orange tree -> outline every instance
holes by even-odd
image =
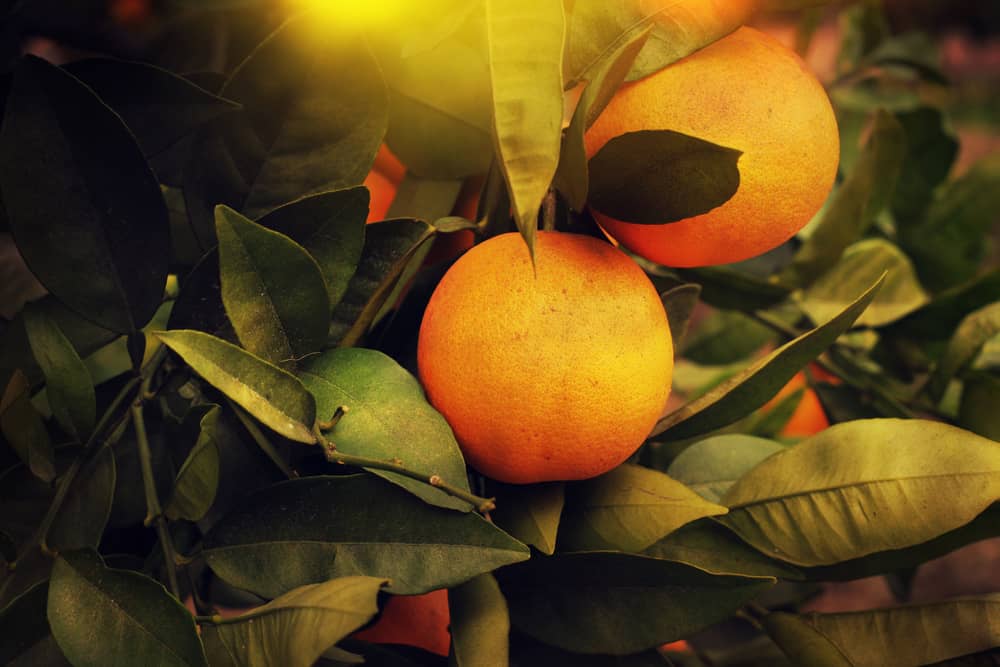
[[[825,10],[816,0],[672,1],[448,0],[408,3],[209,1],[148,4],[148,13],[121,22],[101,3],[73,3],[58,18],[46,3],[6,3],[0,190],[9,269],[0,336],[0,663],[43,665],[311,665],[370,664],[537,665],[862,665],[985,664],[996,658],[996,596],[906,604],[915,567],[966,544],[1000,534],[1000,434],[998,357],[1000,272],[986,263],[986,239],[1000,202],[1000,163],[990,157],[956,174],[948,89],[924,38],[894,34],[875,0],[840,10],[844,37],[835,77],[825,93],[791,50],[743,25],[758,11],[802,11],[802,43]],[[801,613],[818,583],[890,576],[901,605],[849,613]],[[34,279],[47,295],[26,302],[16,286]],[[419,610],[433,590],[435,620]],[[42,49],[60,65],[21,52]]]

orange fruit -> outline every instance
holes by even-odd
[[[374,643],[387,644],[399,644],[417,647],[442,656],[448,656],[451,638],[449,628],[450,619],[447,590],[440,589],[422,595],[410,596],[391,596],[385,605],[380,616],[374,624],[355,633],[354,638]]]
[[[384,220],[396,194],[397,185],[379,171],[372,169],[362,183],[368,188],[370,196],[369,213],[366,221],[369,223]]]
[[[826,429],[830,424],[825,412],[815,391],[808,386],[805,372],[799,372],[763,407],[764,411],[773,408],[786,397],[801,388],[805,387],[803,394],[792,415],[779,434],[788,437],[806,437]]]
[[[764,253],[792,237],[820,209],[832,186],[839,161],[839,136],[833,112],[825,90],[796,54],[773,38],[754,29],[745,27],[652,75],[622,87],[585,135],[586,152],[591,158],[612,138],[631,131],[664,129],[673,130],[741,151],[739,188],[730,200],[707,213],[664,225],[644,225],[622,222],[595,211],[598,222],[619,242],[642,257],[669,266],[690,267],[736,262]]]
[[[499,235],[473,247],[455,262],[435,289],[425,312],[418,339],[418,370],[429,399],[451,425],[468,463],[490,478],[512,483],[583,479],[599,475],[621,464],[645,439],[667,403],[673,367],[673,348],[667,320],[659,295],[644,272],[620,250],[596,238],[557,232],[539,232],[536,240],[534,269],[525,242],[515,233]]]

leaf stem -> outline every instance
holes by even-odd
[[[298,474],[290,468],[267,437],[245,411],[229,399],[225,398],[226,401],[244,427],[258,446],[288,479],[294,479],[298,477]]]
[[[400,462],[368,458],[346,454],[338,450],[335,445],[323,435],[321,429],[317,426],[314,430],[318,443],[322,447],[327,460],[332,463],[393,472],[414,480],[419,481],[439,489],[449,495],[460,499],[472,505],[478,512],[483,513],[491,511],[496,507],[495,498],[487,498],[475,495],[470,492],[447,483],[439,475],[420,473],[403,466]]]
[[[556,226],[556,203],[554,190],[550,188],[547,192],[542,203],[542,231],[554,231]]]
[[[180,594],[176,569],[176,557],[171,537],[168,531],[166,519],[163,514],[157,493],[148,438],[145,426],[142,398],[140,396],[131,407],[133,426],[135,430],[136,438],[147,508],[144,526],[155,525],[159,542],[163,552],[169,587],[172,594],[180,600]]]

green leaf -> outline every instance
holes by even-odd
[[[379,67],[358,30],[342,29],[307,12],[289,20],[271,34],[235,69],[219,94],[243,105],[243,113],[216,121],[205,129],[186,178],[185,199],[204,248],[210,247],[212,211],[216,203],[224,203],[253,219],[301,197],[360,184],[370,169],[387,125],[387,96]]]
[[[47,543],[52,550],[61,551],[90,547],[97,548],[101,540],[111,512],[117,475],[116,462],[110,446],[103,446],[79,472],[49,532]]]
[[[974,278],[988,248],[982,241],[995,221],[995,212],[1000,206],[1000,156],[992,155],[979,161],[964,175],[946,185],[940,195],[931,205],[922,223],[901,229],[900,243],[914,260],[921,279],[931,290],[940,290]]]
[[[608,103],[625,78],[639,53],[645,45],[652,30],[652,24],[648,26],[602,57],[600,64],[596,67],[578,102],[569,126],[563,134],[558,167],[555,176],[555,185],[565,196],[572,209],[582,211],[586,205],[589,186],[589,175],[584,140],[585,132]]]
[[[524,485],[506,485],[498,484],[495,490],[497,498],[497,507],[491,514],[495,523],[520,541],[533,546],[544,554],[551,555],[555,550],[557,534],[565,499],[565,484],[561,482]]]
[[[512,626],[532,637],[558,647],[575,652],[626,655],[682,638],[726,617],[772,584],[774,580],[724,575],[717,576],[686,564],[636,555],[607,552],[592,552],[533,558],[526,563],[500,570],[497,575],[509,606]]]
[[[719,503],[728,490],[739,478],[766,458],[785,449],[782,445],[765,438],[734,433],[720,435],[704,439],[688,447],[675,458],[666,473],[684,484],[710,502]]]
[[[688,269],[681,269],[676,272],[684,279],[698,284],[702,287],[701,297],[702,301],[717,308],[726,309],[736,309],[744,311],[769,308],[782,302],[791,294],[789,288],[749,274],[726,265]]]
[[[717,310],[710,313],[699,322],[696,332],[684,345],[682,353],[684,358],[699,364],[709,366],[718,366],[743,361],[774,340],[775,336],[774,331],[737,310]]]
[[[94,427],[96,420],[96,399],[93,383],[89,372],[80,357],[54,321],[43,313],[29,305],[24,309],[24,323],[33,354],[45,377],[48,401],[56,420],[63,429],[80,441],[85,440]]]
[[[195,329],[232,342],[237,343],[237,336],[227,315],[222,300],[218,248],[214,248],[205,254],[181,281],[181,289],[168,320],[168,329]]]
[[[969,314],[961,321],[955,331],[928,382],[927,391],[936,400],[940,401],[950,381],[971,364],[987,342],[1000,332],[1000,301],[996,301]]]
[[[135,572],[107,568],[95,551],[63,553],[55,562],[49,587],[47,614],[52,632],[60,647],[75,667],[146,664],[170,666],[208,666],[191,614],[158,583]]]
[[[856,667],[856,663],[850,660],[825,636],[815,628],[804,622],[801,617],[783,612],[769,614],[763,621],[766,631],[795,665],[807,665],[819,667]]]
[[[171,496],[164,508],[164,514],[171,520],[184,519],[190,521],[198,521],[204,517],[215,499],[219,482],[220,466],[220,454],[215,434],[219,411],[219,406],[214,406],[200,419],[200,430],[197,441],[176,475]]]
[[[374,47],[389,90],[389,124],[385,141],[411,172],[425,179],[457,179],[486,172],[493,154],[489,58],[486,37],[484,1],[440,0],[434,2],[406,3],[405,13],[393,27],[379,35]],[[448,34],[439,34],[443,27],[448,27]]]
[[[906,134],[907,157],[902,166],[891,204],[892,211],[901,224],[919,219],[932,201],[935,188],[946,179],[957,155],[959,146],[957,140],[945,130],[943,116],[940,110],[930,107],[922,107],[914,111],[902,113],[897,116]]]
[[[566,24],[562,0],[485,0],[487,34],[493,109],[493,127],[498,159],[508,188],[517,225],[533,257],[538,210],[555,174],[559,158],[563,112],[562,61]]]
[[[411,218],[428,221],[435,221],[450,214],[454,207],[462,187],[462,181],[457,179],[434,179],[422,177],[407,171],[399,184],[395,195],[387,212],[387,218]]]
[[[486,573],[448,591],[448,603],[451,622],[452,648],[449,663],[450,667],[507,667],[509,660],[508,638],[510,623],[506,601],[494,577]]]
[[[1000,647],[1000,595],[995,594],[926,604],[848,613],[823,614],[813,613],[796,618],[798,622],[811,629],[835,646],[849,661],[844,663],[860,667],[876,667],[889,664],[905,667],[924,665]]]
[[[693,283],[686,283],[673,288],[661,294],[661,298],[667,315],[674,347],[679,348],[685,338],[691,316],[699,301],[701,287]]]
[[[15,370],[10,379],[0,399],[0,431],[20,459],[36,477],[45,482],[50,482],[55,478],[54,453],[51,441],[42,419],[30,401],[30,386],[26,376],[19,370]]]
[[[381,352],[358,348],[342,348],[327,351],[309,360],[299,372],[300,379],[315,398],[319,417],[327,420],[340,406],[348,410],[326,436],[345,454],[385,460],[399,459],[409,468],[431,475],[437,474],[448,483],[464,490],[469,490],[464,460],[450,427],[444,419],[427,401],[419,382],[391,358]],[[431,504],[462,511],[469,511],[469,504],[427,484],[387,471],[372,469],[371,472],[388,480]]]
[[[330,299],[319,266],[302,247],[287,237],[251,221],[225,206],[216,208],[216,230],[219,243],[220,280],[223,304],[243,347],[253,354],[277,365],[290,366],[321,348],[326,338]]]
[[[103,447],[79,471],[49,532],[47,543],[54,550],[65,550],[98,546],[109,517],[116,480],[116,469],[114,457],[109,447]],[[11,537],[16,544],[25,545],[32,536],[52,502],[55,491],[50,484],[42,482],[24,466],[15,466],[5,471],[0,480],[0,505],[5,509],[0,516],[0,529]],[[78,446],[57,448],[55,464],[56,472],[62,475],[80,452]]]
[[[799,580],[803,578],[802,572],[787,563],[772,559],[754,549],[741,540],[731,531],[712,518],[689,524],[668,535],[643,551],[642,555],[684,563],[711,573],[755,577],[770,577],[778,579]]]
[[[155,333],[161,340],[207,381],[267,426],[283,436],[296,441],[311,444],[315,442],[312,427],[316,418],[315,401],[299,380],[289,373],[229,343],[205,333],[189,330],[175,330]]]
[[[0,663],[13,667],[27,667],[31,665],[43,665],[47,667],[63,667],[69,665],[52,638],[46,614],[46,609],[49,584],[45,581],[35,585],[12,601],[0,611]]]
[[[679,482],[660,472],[636,465],[624,464],[604,475],[578,483],[569,485],[559,538],[559,546],[561,551],[583,551],[607,549],[634,552],[642,551],[678,528],[697,519],[725,514],[726,508],[705,500]]]
[[[274,665],[311,665],[332,645],[366,623],[379,611],[375,599],[385,580],[359,576],[341,578],[297,588],[247,613],[202,626],[202,638],[212,667],[270,667]]]
[[[894,324],[889,330],[892,334],[901,334],[912,338],[943,341],[951,337],[960,321],[968,314],[995,301],[1000,291],[1000,269],[983,274],[972,280],[939,293],[926,305]]]
[[[879,328],[895,321],[916,310],[928,302],[929,298],[919,282],[912,263],[897,246],[884,239],[873,238],[860,241],[848,247],[838,262],[803,291],[799,300],[802,309],[815,322],[826,321],[842,310],[857,293],[886,273],[882,287],[867,309],[855,323]]]
[[[647,44],[640,54],[628,79],[634,80],[652,73],[727,35],[747,20],[754,3],[741,1],[712,3],[707,4],[701,0],[683,0],[666,3],[610,3],[603,0],[575,0],[568,9],[566,47],[564,62],[565,85],[569,89],[584,80],[594,80],[594,69],[601,66],[608,54],[653,25],[653,31]]]
[[[968,523],[1000,497],[1000,444],[948,425],[916,419],[871,419],[838,424],[764,461],[735,483],[722,500],[731,510],[721,521],[759,550],[792,563],[812,566],[827,565],[890,549],[898,549],[922,543]],[[913,511],[920,512],[920,522],[912,520]]]
[[[214,571],[229,583],[271,599],[296,587],[341,576],[362,575],[390,578],[393,594],[419,594],[440,588],[449,588],[482,573],[528,558],[528,549],[474,513],[459,513],[427,505],[400,488],[368,474],[351,476],[311,477],[281,483],[250,495],[205,537],[205,558]]]
[[[422,221],[404,219],[386,221],[367,225],[365,243],[361,261],[342,300],[334,310],[329,336],[330,342],[336,342],[341,346],[350,346],[356,344],[366,332],[400,280],[413,258],[434,235],[433,227]]]
[[[653,429],[652,436],[664,434],[670,440],[683,439],[699,435],[732,423],[762,406],[782,388],[794,375],[832,343],[851,326],[872,300],[881,284],[881,278],[835,318],[783,345],[742,372],[728,379],[705,394],[662,418]]]
[[[608,141],[589,161],[590,180],[589,203],[597,210],[616,219],[639,224],[664,224],[703,214],[723,204],[734,195],[739,186],[740,176],[737,163],[743,152],[670,130],[641,130],[622,134]]]
[[[625,656],[616,656],[604,654],[584,654],[563,650],[536,640],[515,631],[511,636],[509,650],[511,667],[539,667],[551,665],[572,665],[576,667],[674,667],[677,663],[673,663],[655,648]]]
[[[33,56],[26,56],[16,68],[9,93],[0,141],[0,193],[18,248],[33,273],[50,292],[77,314],[103,327],[122,333],[136,331],[148,322],[160,304],[168,269],[169,226],[167,210],[159,187],[138,146],[121,119],[86,86],[66,72]]]
[[[960,402],[958,422],[960,426],[985,437],[1000,441],[1000,414],[994,407],[1000,404],[1000,379],[994,374],[982,372],[965,379]]]
[[[846,248],[861,236],[890,201],[906,154],[906,135],[900,123],[888,112],[881,110],[876,113],[868,142],[853,169],[845,180],[832,194],[810,235],[797,252],[791,265],[781,273],[782,282],[793,285],[808,285],[836,264]]]
[[[259,224],[286,235],[304,248],[316,262],[323,274],[330,299],[331,308],[337,305],[344,295],[361,259],[365,236],[365,222],[368,210],[369,198],[367,190],[363,186],[321,193],[300,199],[275,209],[258,220]]]
[[[135,137],[146,156],[153,156],[164,151],[208,121],[239,109],[240,105],[215,95],[186,79],[166,70],[144,63],[102,58],[87,58],[69,63],[63,68],[89,87],[120,116]]]

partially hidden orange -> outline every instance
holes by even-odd
[[[815,390],[809,386],[805,372],[799,372],[762,408],[766,411],[772,409],[784,399],[799,389],[803,389],[803,393],[792,415],[780,431],[780,435],[787,437],[806,437],[816,434],[830,426],[830,422]],[[810,366],[810,371],[820,379],[829,382],[840,382],[837,378],[822,371],[817,367]]]
[[[442,656],[448,656],[451,638],[449,629],[450,617],[447,590],[440,589],[422,595],[408,596],[390,596],[375,624],[354,633],[354,638],[373,643],[386,644],[397,644],[417,647]]]
[[[820,209],[833,184],[839,160],[839,135],[833,111],[823,87],[795,53],[770,36],[745,26],[724,38],[647,77],[621,87],[585,136],[587,156],[592,157],[611,139],[625,133],[642,130],[673,130],[743,152],[738,162],[741,183],[730,200],[704,214],[663,225],[644,225],[620,221],[595,211],[596,218],[603,228],[623,245],[646,259],[669,266],[690,267],[736,262],[764,253],[792,237]]]
[[[537,233],[534,268],[525,243],[517,233],[503,234],[478,244],[457,260],[439,283],[425,311],[418,340],[418,370],[429,399],[450,424],[469,464],[490,478],[512,483],[583,479],[599,475],[621,464],[643,442],[666,406],[674,363],[671,335],[660,297],[647,276],[627,255],[605,242],[591,237],[557,232]]]

